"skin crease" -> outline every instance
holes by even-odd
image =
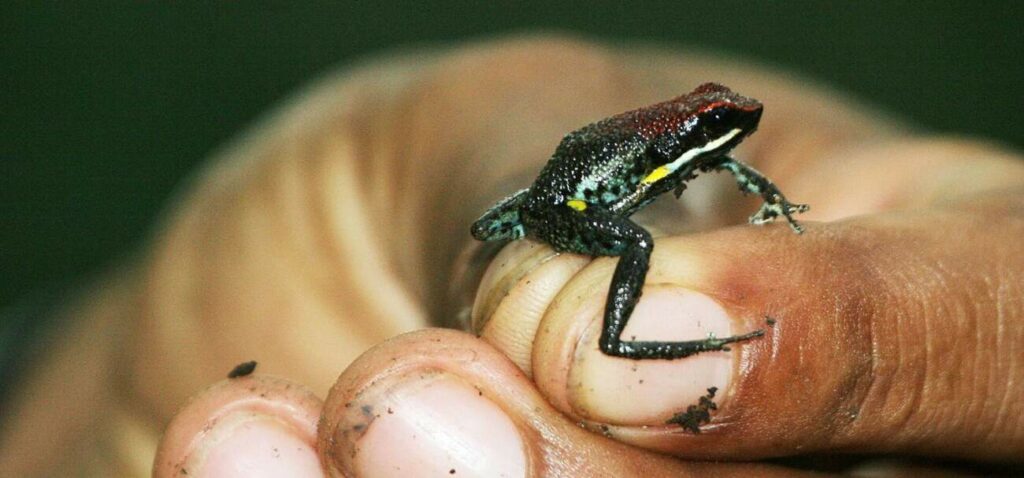
[[[940,455],[1000,463],[1024,456],[1024,344],[1024,253],[1024,164],[1017,155],[969,140],[912,136],[906,127],[794,79],[709,57],[636,48],[616,50],[560,38],[530,38],[480,44],[437,55],[389,58],[325,81],[215,159],[183,196],[135,262],[101,277],[92,291],[66,308],[68,327],[48,341],[48,354],[21,386],[0,438],[0,476],[63,476],[70,470],[92,476],[171,476],[173,464],[193,451],[210,414],[181,406],[240,362],[256,358],[261,366],[249,380],[276,374],[324,398],[316,447],[331,474],[349,469],[346,444],[331,433],[347,420],[343,405],[368,384],[412,369],[442,370],[478,388],[515,422],[524,438],[533,474],[788,475],[793,471],[770,465],[691,462],[668,457],[741,460],[823,451]],[[576,311],[589,300],[603,301],[615,260],[563,256],[535,263],[559,274],[544,290],[516,295],[533,268],[513,270],[498,291],[485,281],[479,292],[493,312],[539,294],[551,303],[529,320],[475,318],[484,340],[450,331],[422,331],[383,343],[353,363],[360,354],[394,336],[452,316],[457,306],[449,297],[473,246],[466,227],[496,199],[528,184],[564,133],[599,118],[671,97],[711,78],[762,101],[767,109],[759,129],[736,154],[768,175],[792,198],[812,205],[805,235],[794,236],[783,223],[760,228],[740,224],[756,209],[757,198],[742,199],[729,177],[700,177],[679,203],[654,209],[641,220],[657,234],[648,283],[676,284],[712,296],[738,318],[736,328],[761,327],[764,313],[780,318],[765,340],[735,350],[738,378],[707,433],[689,436],[664,427],[614,427],[611,439],[580,428],[572,406],[586,390],[565,388],[563,379],[582,324]],[[280,412],[310,428],[317,406],[307,393],[271,394],[297,412]],[[206,391],[201,402],[227,406],[239,399],[222,386]],[[159,434],[177,414],[175,425],[161,444]],[[163,459],[150,469],[158,445]]]

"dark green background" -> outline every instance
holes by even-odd
[[[177,185],[211,151],[309,79],[338,64],[407,43],[462,40],[531,29],[568,30],[607,40],[637,38],[720,49],[784,67],[842,88],[935,129],[983,135],[1024,147],[1024,16],[1020,2],[767,2],[706,0],[649,2],[628,6],[621,2],[539,3],[517,2],[497,7],[490,2],[355,2],[318,8],[243,2],[186,5],[139,2],[113,5],[79,2],[52,5],[3,2],[0,29],[0,112],[0,308],[33,291],[53,289],[98,269],[138,244]]]

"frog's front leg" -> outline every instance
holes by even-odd
[[[619,256],[619,261],[614,272],[605,307],[602,331],[599,342],[601,350],[608,355],[637,359],[676,359],[707,351],[727,350],[727,344],[746,340],[763,335],[763,330],[758,330],[747,334],[722,338],[709,337],[701,340],[673,342],[663,341],[623,341],[621,335],[641,295],[653,247],[653,240],[647,231],[627,218],[615,215],[599,206],[588,205],[584,210],[567,211],[562,219],[567,231],[571,231],[574,236],[572,249],[578,252],[595,255]]]
[[[792,229],[797,233],[802,233],[803,229],[791,215],[809,211],[809,206],[805,204],[791,204],[776,186],[770,180],[757,170],[735,159],[728,157],[723,157],[721,161],[714,168],[718,170],[727,170],[734,176],[742,191],[760,195],[765,200],[759,211],[750,217],[750,223],[759,225],[770,222],[779,216],[785,217]]]

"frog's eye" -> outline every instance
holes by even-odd
[[[703,124],[705,127],[710,126],[719,126],[733,121],[735,114],[735,108],[730,108],[725,106],[721,106],[710,110],[704,118]]]

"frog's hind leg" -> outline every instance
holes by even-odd
[[[581,211],[566,211],[560,219],[575,236],[571,249],[577,252],[596,255],[619,256],[619,261],[614,272],[605,307],[602,331],[599,342],[601,350],[608,355],[637,359],[676,359],[708,351],[728,350],[727,345],[763,335],[762,329],[743,335],[720,338],[711,337],[701,340],[674,342],[650,341],[623,341],[621,335],[641,295],[653,247],[653,240],[647,231],[627,218],[615,215],[597,206],[590,206]]]
[[[529,190],[523,189],[501,200],[475,221],[471,228],[471,233],[475,239],[482,241],[516,240],[525,236],[525,229],[520,217],[519,209],[524,201]]]
[[[765,200],[758,212],[750,217],[750,223],[760,225],[771,221],[780,216],[784,217],[795,232],[799,234],[803,232],[803,228],[791,215],[809,211],[809,206],[804,204],[791,204],[776,186],[765,176],[755,169],[735,159],[725,156],[714,168],[718,170],[728,170],[734,177],[743,193],[753,193],[759,195]]]

